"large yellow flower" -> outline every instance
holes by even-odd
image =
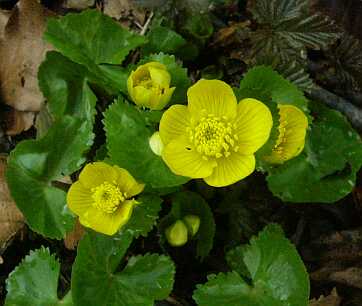
[[[144,185],[137,183],[127,170],[115,166],[111,166],[103,162],[95,162],[85,166],[79,176],[79,180],[72,184],[67,195],[67,203],[70,210],[79,216],[79,220],[81,224],[94,230],[109,235],[113,235],[130,219],[134,205],[138,202],[133,197],[138,194],[144,189]]]
[[[305,114],[298,108],[292,105],[282,105],[278,105],[279,111],[279,117],[280,123],[278,128],[279,134],[277,141],[270,155],[263,158],[268,162],[276,164],[280,164],[295,157],[301,153],[304,147],[307,127],[308,127],[308,120]]]
[[[201,80],[188,89],[188,106],[178,105],[173,105],[163,114],[160,124],[160,135],[164,146],[162,157],[171,170],[176,174],[193,178],[203,178],[207,184],[218,187],[230,185],[250,175],[255,170],[255,160],[254,153],[268,140],[272,124],[272,116],[268,108],[261,102],[254,99],[244,99],[238,103],[231,87],[224,82],[217,80]]]

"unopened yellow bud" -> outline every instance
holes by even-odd
[[[136,70],[131,72],[127,82],[128,92],[131,98],[135,104],[155,110],[160,110],[164,108],[170,100],[175,89],[175,87],[170,88],[171,77],[165,65],[157,62],[149,62],[149,63],[139,66]]]
[[[154,154],[161,156],[162,151],[164,146],[160,136],[160,133],[155,131],[149,140],[149,145]]]
[[[165,232],[166,238],[168,242],[171,246],[177,247],[182,246],[187,243],[188,237],[188,230],[185,224],[182,220],[178,220],[172,225],[167,228]]]
[[[200,219],[198,216],[194,215],[188,215],[184,217],[183,220],[186,225],[188,229],[189,233],[191,236],[192,237],[197,234],[198,231],[200,226]]]

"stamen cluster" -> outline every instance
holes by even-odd
[[[210,157],[214,157],[219,158],[223,156],[227,157],[231,154],[230,150],[237,152],[239,147],[236,143],[238,138],[234,131],[231,123],[227,121],[226,117],[221,118],[209,113],[208,115],[202,118],[197,125],[193,128],[189,128],[189,136],[191,141],[194,145],[198,153],[202,154],[204,159],[208,159]]]
[[[102,211],[106,213],[113,213],[126,198],[126,194],[121,192],[117,186],[108,182],[105,182],[100,185],[91,189],[92,197],[94,201],[93,206]]]

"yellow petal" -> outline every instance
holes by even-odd
[[[174,87],[165,89],[164,90],[163,94],[155,93],[152,94],[150,100],[150,109],[155,110],[160,110],[164,108],[170,101],[173,93],[176,88],[177,87]]]
[[[189,88],[187,93],[188,99],[188,107],[190,111],[193,118],[198,118],[206,113],[207,114],[212,114],[216,116],[221,117],[225,116],[229,119],[233,119],[236,115],[237,109],[237,101],[234,93],[232,89],[229,85],[222,81],[218,80],[200,80]]]
[[[274,149],[271,155],[265,158],[268,162],[273,163],[282,163],[288,160],[297,156],[303,150],[305,142],[306,131],[308,126],[308,120],[305,114],[298,108],[292,105],[279,105],[280,124],[279,131],[280,132],[276,147]]]
[[[217,159],[217,166],[209,177],[204,178],[204,180],[208,185],[216,187],[222,187],[227,186],[233,184],[249,175],[254,171],[255,167],[255,157],[252,155],[242,155],[238,153],[232,153],[229,157],[225,158],[221,158]]]
[[[160,134],[163,144],[166,145],[173,140],[177,139],[181,136],[186,134],[186,130],[190,123],[190,115],[189,111],[187,107],[183,105],[172,105],[169,109],[165,111],[161,119],[160,124]]]
[[[105,182],[105,181],[110,182],[114,182],[117,178],[117,173],[113,167],[103,162],[95,162],[87,164],[81,172],[79,176],[79,180],[84,187],[90,189],[98,186]]]
[[[212,174],[213,169],[216,165],[216,162],[213,160],[207,160],[203,159],[201,155],[191,146],[186,137],[180,137],[177,139],[172,141],[167,145],[165,147],[162,153],[162,157],[165,162],[168,166],[175,174],[188,177],[195,178],[203,178],[208,176]]]
[[[82,216],[91,206],[92,208],[93,201],[92,194],[90,190],[90,189],[85,188],[80,182],[81,181],[76,181],[78,182],[73,183],[68,191],[67,196],[67,204],[70,210],[75,214],[79,216]]]
[[[95,207],[91,207],[79,220],[81,224],[87,227],[91,228],[96,231],[108,235],[114,235],[123,225],[127,223],[131,216],[132,215],[133,207],[136,202],[132,200],[124,202],[115,212],[111,214],[103,212]]]
[[[152,90],[150,89],[146,89],[145,87],[141,86],[136,86],[132,88],[132,93],[131,97],[134,103],[139,106],[150,107],[150,101],[152,94]]]
[[[152,82],[163,88],[168,88],[170,85],[171,81],[171,77],[168,71],[163,69],[156,68],[151,66],[151,67],[148,68]]]
[[[240,153],[247,155],[255,152],[265,144],[269,137],[273,122],[271,113],[267,106],[256,99],[248,98],[242,100],[238,105],[238,115],[234,122],[236,135],[238,136],[238,141]]]
[[[139,184],[127,170],[119,167],[118,166],[114,166],[115,169],[118,175],[117,181],[117,185],[122,192],[127,194],[127,198],[133,197],[134,196],[142,192],[145,186],[144,184]]]

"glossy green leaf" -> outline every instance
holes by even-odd
[[[74,62],[84,65],[91,71],[98,64],[121,64],[130,51],[145,43],[145,37],[133,33],[122,27],[111,18],[103,14],[97,10],[86,10],[78,14],[70,13],[63,17],[49,20],[45,34],[45,39],[49,42],[59,51]]]
[[[240,87],[237,93],[239,98],[255,98],[262,101],[272,99],[272,101],[278,104],[287,104],[294,105],[305,111],[307,111],[308,102],[302,91],[289,81],[285,79],[270,67],[264,66],[256,66],[248,71],[240,82]]]
[[[132,240],[132,235],[128,232],[123,231],[112,237],[102,235],[94,233],[87,233],[80,243],[78,248],[78,252],[72,273],[72,291],[74,303],[78,306],[127,306],[131,305],[144,306],[153,306],[155,300],[166,298],[172,290],[175,267],[171,260],[165,256],[154,254],[147,254],[143,256],[134,256],[129,259],[125,268],[120,271],[118,267],[128,248]]]
[[[356,174],[362,165],[362,143],[360,138],[347,121],[339,112],[327,108],[327,107],[313,103],[312,108],[315,118],[307,139],[304,153],[280,166],[270,169],[268,179],[268,185],[273,194],[285,201],[296,202],[320,202],[331,203],[339,200],[351,192],[355,184]]]
[[[134,208],[130,221],[128,222],[123,230],[128,231],[132,234],[132,236],[136,238],[141,235],[145,237],[152,229],[155,224],[158,218],[158,214],[161,208],[162,199],[155,195],[146,194],[141,196],[136,200],[140,203]]]
[[[139,180],[156,188],[176,186],[186,182],[190,179],[184,177],[178,176],[172,173],[163,161],[161,157],[153,153],[149,145],[149,139],[155,131],[154,125],[148,125],[146,120],[141,111],[133,106],[126,103],[119,99],[109,107],[105,114],[104,124],[106,132],[108,153],[112,162],[128,170]]]
[[[219,305],[228,306],[307,306],[309,298],[309,282],[307,272],[294,246],[284,236],[280,227],[272,224],[267,226],[257,237],[252,238],[249,245],[236,248],[232,257],[235,260],[239,259],[246,268],[251,280],[244,279],[238,272],[244,272],[239,263],[231,262],[232,266],[238,270],[227,273],[222,273],[209,276],[207,284],[202,285],[198,285],[193,297],[199,306],[215,306]]]
[[[153,54],[149,56],[144,58],[140,63],[141,64],[152,61],[156,61],[161,63],[165,65],[167,69],[171,76],[171,87],[176,87],[171,99],[170,104],[186,104],[187,100],[186,93],[187,93],[187,89],[191,86],[191,82],[187,75],[187,69],[182,67],[182,64],[177,61],[176,60],[175,56],[166,54],[162,53],[157,54]]]
[[[156,25],[151,27],[150,31],[147,33],[147,37],[148,41],[142,48],[142,53],[146,55],[149,54],[162,52],[171,54],[175,54],[182,46],[186,44],[186,40],[180,35],[174,31],[166,27],[160,25]]]
[[[61,118],[65,115],[71,115],[92,122],[95,114],[96,97],[95,96],[89,87],[88,82],[90,74],[84,66],[74,63],[59,53],[54,51],[52,51],[47,53],[45,61],[40,65],[38,74],[39,82],[39,86],[48,103],[48,107],[50,112],[55,119]]]
[[[90,141],[89,126],[88,122],[64,115],[63,119],[55,123],[44,137],[38,140],[26,140],[18,144],[15,149],[11,152],[6,173],[7,182],[9,186],[11,194],[17,205],[24,215],[28,224],[33,230],[51,238],[61,239],[73,226],[74,218],[66,208],[66,194],[63,190],[53,186],[54,181],[77,170],[85,160],[84,155],[85,150],[89,148]]]
[[[195,193],[187,191],[183,191],[175,194],[171,197],[172,207],[170,212],[160,223],[160,231],[164,234],[165,229],[187,215],[197,215],[200,219],[200,226],[197,234],[192,238],[196,240],[196,256],[202,260],[208,255],[212,248],[215,232],[215,224],[212,212],[206,201],[199,195]]]
[[[41,248],[35,251],[31,251],[29,255],[21,262],[9,276],[6,282],[7,294],[5,304],[5,306],[61,306],[73,306],[70,293],[63,300],[59,300],[57,294],[58,281],[60,269],[60,263],[55,259],[55,255],[50,255],[49,249]]]

